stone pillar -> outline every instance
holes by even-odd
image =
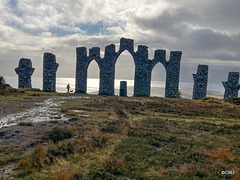
[[[16,74],[17,73],[19,78],[18,79],[18,88],[29,88],[33,87],[31,85],[31,77],[35,69],[33,68],[32,67],[32,63],[30,59],[27,59],[23,58],[19,60],[19,65],[16,69],[15,67]]]
[[[222,82],[223,85],[225,89],[224,98],[224,99],[231,98],[237,98],[238,96],[238,92],[240,88],[239,79],[239,72],[229,72],[228,79],[228,81],[226,82]]]
[[[178,51],[171,51],[170,54],[170,60],[165,63],[166,75],[165,95],[165,97],[170,98],[177,98],[178,96],[179,81],[180,69],[180,64],[182,52]]]
[[[148,48],[147,46],[139,45],[135,57],[135,69],[134,88],[134,96],[150,97],[151,83],[151,71],[150,60],[148,60]]]
[[[113,44],[110,45],[105,47],[105,53],[104,57],[100,62],[100,83],[99,94],[102,95],[108,95],[113,96],[114,94],[114,88],[115,70],[115,62],[116,58],[115,45]]]
[[[86,47],[80,47],[76,48],[77,61],[76,64],[76,74],[75,91],[77,93],[86,93],[87,89],[87,63],[88,59],[87,55],[87,51]]]
[[[127,81],[121,81],[120,84],[120,92],[119,96],[126,97],[127,97]]]
[[[198,67],[197,74],[193,74],[194,85],[193,90],[193,99],[201,99],[202,97],[206,97],[207,93],[208,74],[208,66],[206,65],[199,65]]]
[[[56,62],[56,58],[54,54],[50,53],[44,53],[43,62],[43,91],[50,92],[55,92],[56,90],[56,72],[58,68],[59,64],[57,63]]]

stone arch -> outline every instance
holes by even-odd
[[[123,81],[127,81],[127,86],[131,95],[133,95],[134,91],[134,85],[135,67],[135,63],[133,55],[129,50],[126,49],[122,51],[116,56],[115,67],[115,76],[114,74],[115,82],[114,88],[115,92],[115,95],[119,95],[119,93],[120,81],[125,80]],[[130,73],[125,74],[124,72],[126,71]]]
[[[87,48],[85,47],[77,47],[76,50],[77,59],[76,66],[76,75],[75,92],[78,93],[86,93],[87,89],[87,75],[88,67],[92,60],[95,60],[97,63],[100,70],[100,63],[101,59],[100,54],[100,48],[98,47],[94,47],[89,50],[89,57],[87,54]]]
[[[127,53],[125,52],[129,53],[134,61],[134,65],[135,63],[135,52],[134,52],[130,50],[125,48],[126,49],[121,49],[117,52],[115,62],[116,65],[118,59],[122,54],[123,53]]]
[[[99,82],[100,74],[100,70],[98,62],[94,59],[93,59],[91,60],[90,60],[87,66],[87,86],[86,84],[87,89],[87,93],[90,94],[98,94],[99,92]]]
[[[90,58],[86,65],[86,68],[87,70],[92,62],[96,63],[99,70],[100,70],[99,60],[92,58],[91,60]]]
[[[135,62],[135,57],[136,59],[134,49],[134,43],[133,39],[131,39],[121,38],[120,41],[120,46],[119,51],[116,53],[115,64],[118,58],[124,51],[128,51],[131,55],[134,60],[134,64]]]
[[[166,74],[166,70],[163,64],[159,62],[153,66],[151,73],[151,91],[150,96],[157,96],[164,97],[165,95]]]
[[[166,72],[165,95],[165,97],[172,98],[177,98],[178,96],[179,80],[180,68],[180,64],[182,53],[181,51],[172,51],[170,52],[170,56],[168,62],[166,59],[166,51],[164,50],[156,50],[154,56],[151,67],[153,68],[158,62],[162,63],[165,68]]]

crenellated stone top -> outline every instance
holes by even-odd
[[[134,96],[150,96],[151,73],[154,66],[158,63],[162,63],[166,70],[167,75],[166,86],[166,91],[165,93],[166,97],[177,97],[178,93],[179,77],[180,68],[180,64],[182,52],[180,51],[174,51],[170,52],[170,58],[167,62],[166,57],[166,50],[156,50],[155,52],[154,59],[149,59],[148,47],[144,45],[138,45],[136,53],[134,50],[134,39],[121,38],[119,50],[116,53],[116,48],[114,44],[111,44],[105,47],[105,53],[103,59],[100,55],[100,48],[94,47],[89,50],[89,55],[87,55],[87,47],[76,47],[77,55],[76,78],[76,92],[86,92],[87,72],[88,67],[92,60],[96,61],[99,67],[100,71],[100,87],[99,94],[113,95],[114,93],[115,64],[116,64],[118,58],[121,54],[125,50],[129,52],[133,58],[135,65],[135,79]]]
[[[18,88],[31,88],[31,77],[35,69],[33,68],[32,67],[32,63],[30,59],[22,58],[19,60],[19,64],[17,68],[15,68],[15,72],[17,73],[19,77],[18,82]]]
[[[30,59],[22,58],[19,60],[19,64],[17,68],[15,68],[16,73],[18,74],[22,73],[26,74],[27,72],[27,74],[32,75],[35,69],[36,68],[32,68],[32,63]]]

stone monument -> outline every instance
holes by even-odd
[[[56,58],[54,54],[50,53],[44,53],[43,62],[43,91],[50,92],[55,92],[56,90],[56,72],[58,68],[59,64],[57,63],[56,62]]]
[[[206,97],[207,93],[208,76],[208,66],[206,65],[199,65],[198,67],[197,74],[193,74],[194,85],[193,90],[193,99],[201,99],[202,97]]]
[[[150,60],[148,56],[148,47],[143,45],[139,45],[136,53],[134,50],[134,42],[132,39],[120,38],[120,47],[117,53],[114,44],[109,45],[105,47],[105,53],[103,58],[100,57],[100,48],[96,47],[92,48],[89,52],[89,56],[87,56],[87,51],[86,47],[77,47],[76,79],[76,86],[75,92],[82,93],[86,93],[87,75],[87,70],[89,65],[92,60],[96,61],[99,67],[100,71],[100,80],[99,95],[114,95],[115,64],[118,58],[121,54],[125,50],[129,52],[134,59],[135,67],[134,90],[134,96],[150,96],[151,84],[151,78],[152,70],[157,63],[162,63],[166,70],[166,82],[165,97],[176,98],[178,97],[179,78],[180,68],[180,64],[182,52],[176,51],[170,52],[170,59],[168,62],[166,59],[166,50],[156,50],[155,55],[153,60]]]
[[[226,82],[222,82],[223,85],[225,89],[224,98],[224,99],[231,98],[237,98],[238,96],[238,92],[240,88],[239,79],[239,72],[229,72],[228,79],[228,81]]]
[[[121,81],[120,84],[120,91],[119,96],[123,97],[127,97],[127,81]]]
[[[31,77],[35,69],[33,68],[32,67],[32,63],[30,59],[27,59],[23,58],[19,60],[19,64],[17,68],[15,68],[15,72],[17,73],[19,78],[18,79],[18,88],[29,88],[33,87],[31,85]]]

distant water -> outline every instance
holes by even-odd
[[[66,87],[68,83],[69,83],[72,90],[75,90],[75,78],[57,78],[56,83],[56,88],[57,92],[63,93],[66,92]],[[151,96],[158,96],[163,97],[164,95],[165,81],[152,81],[151,87]],[[96,94],[98,93],[99,83],[99,79],[92,78],[88,78],[87,83],[87,92],[90,94]],[[211,92],[211,95],[218,94],[222,94],[224,91],[223,85],[220,83],[209,83],[208,86],[208,91]],[[190,92],[192,92],[193,86],[193,82],[180,82],[179,89],[182,90],[189,90],[187,94],[183,95],[183,97],[188,99],[192,97],[191,96]],[[5,79],[7,83],[11,85],[12,87],[17,88],[18,86],[18,77],[6,76],[4,76]],[[32,87],[42,89],[42,78],[40,77],[32,77]],[[128,96],[132,96],[133,94],[134,81],[132,80],[124,80],[127,81],[128,91]],[[115,95],[119,95],[119,88],[121,79],[116,79],[115,82]],[[187,91],[182,91],[185,92]]]

